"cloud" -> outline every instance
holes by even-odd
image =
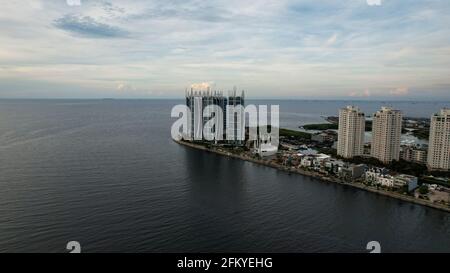
[[[382,1],[380,0],[366,0],[368,5],[371,6],[380,6],[382,3]]]
[[[14,82],[19,86],[24,78],[41,82],[43,88],[29,91],[37,97],[54,96],[45,92],[45,86],[73,86],[72,90],[84,89],[91,96],[102,96],[133,93],[141,97],[145,90],[162,91],[168,96],[182,96],[183,90],[193,82],[200,82],[198,88],[207,89],[201,82],[207,80],[219,82],[221,86],[240,86],[248,91],[249,96],[278,96],[328,98],[334,97],[347,98],[349,94],[354,97],[395,98],[392,94],[404,94],[408,91],[394,89],[407,85],[413,87],[402,99],[425,96],[423,90],[437,94],[449,100],[450,92],[441,85],[448,84],[450,71],[449,19],[450,6],[446,0],[411,1],[406,4],[402,1],[383,1],[380,9],[376,6],[382,2],[362,0],[343,1],[325,0],[260,0],[256,1],[226,0],[207,1],[185,0],[150,1],[146,0],[81,0],[82,6],[68,6],[66,1],[24,0],[2,2],[0,37],[0,98]],[[85,37],[75,41],[73,37]],[[10,86],[2,85],[7,80]]]
[[[150,90],[143,88],[137,87],[132,84],[125,82],[121,82],[117,84],[116,89],[118,91],[119,95],[125,96],[148,95],[155,95],[159,96],[164,95],[160,93],[162,92],[155,93]]]
[[[369,89],[366,89],[362,91],[353,91],[349,93],[349,96],[352,97],[370,97],[371,95],[371,93]]]
[[[325,43],[325,47],[332,46],[337,40],[337,34],[334,34],[330,37],[329,37]]]
[[[126,37],[128,36],[128,32],[117,27],[96,21],[95,19],[89,16],[67,15],[54,21],[54,26],[58,28],[79,36],[93,38],[111,38]]]
[[[127,83],[119,83],[117,86],[117,90],[121,92],[136,91],[137,89],[131,85]]]
[[[404,96],[409,94],[409,88],[407,87],[399,87],[397,88],[396,88],[390,91],[390,94],[394,96]]]
[[[66,0],[67,5],[72,6],[80,6],[82,4],[81,1],[82,0]]]
[[[205,91],[209,89],[209,88],[213,88],[215,85],[215,83],[213,82],[204,82],[200,83],[197,83],[191,84],[191,88],[197,91]]]

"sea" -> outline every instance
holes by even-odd
[[[382,252],[450,252],[450,213],[299,175],[293,175],[274,169],[181,146],[172,141],[169,131],[174,120],[170,115],[172,107],[184,100],[61,100],[0,100],[0,252],[68,252],[65,247],[69,241],[79,241],[83,252],[130,252],[134,253],[215,252],[303,253],[308,252],[368,252],[366,246],[369,241],[379,241]],[[405,102],[270,100],[250,100],[246,103],[280,105],[280,122],[282,127],[296,129],[304,124],[325,122],[323,117],[337,115],[339,108],[349,104],[358,106],[369,115],[384,105],[393,106],[411,117],[429,117],[444,107],[450,107],[450,102]]]

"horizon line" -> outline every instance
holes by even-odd
[[[442,103],[449,102],[450,104],[450,99],[437,98],[433,99],[412,98],[408,99],[403,99],[395,98],[397,99],[387,98],[375,98],[371,99],[367,98],[311,98],[289,97],[251,97],[247,96],[246,99],[249,100],[287,100],[310,101],[350,101],[373,102],[383,102],[387,101],[392,102],[444,102]],[[0,100],[181,100],[186,98],[181,96],[179,97],[3,97],[5,98],[0,97]]]

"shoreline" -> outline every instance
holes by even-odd
[[[177,143],[184,146],[217,154],[250,162],[282,171],[301,175],[319,179],[325,182],[333,183],[345,186],[347,186],[381,195],[416,204],[436,209],[447,212],[450,212],[450,207],[439,204],[432,203],[428,201],[415,198],[410,196],[404,195],[398,193],[375,189],[358,183],[351,183],[343,181],[338,178],[334,177],[328,177],[315,172],[309,171],[307,170],[290,168],[269,162],[232,153],[208,148],[202,145],[197,144],[184,141],[173,140]]]

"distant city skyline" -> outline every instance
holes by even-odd
[[[224,91],[230,90],[235,86],[253,98],[364,100],[450,100],[450,15],[450,5],[447,0],[353,0],[349,1],[317,0],[292,1],[288,0],[266,0],[247,2],[233,0],[223,1],[174,0],[164,1],[84,0],[58,1],[26,0],[22,1],[4,1],[0,15],[0,98],[183,98],[185,88],[211,86]]]

